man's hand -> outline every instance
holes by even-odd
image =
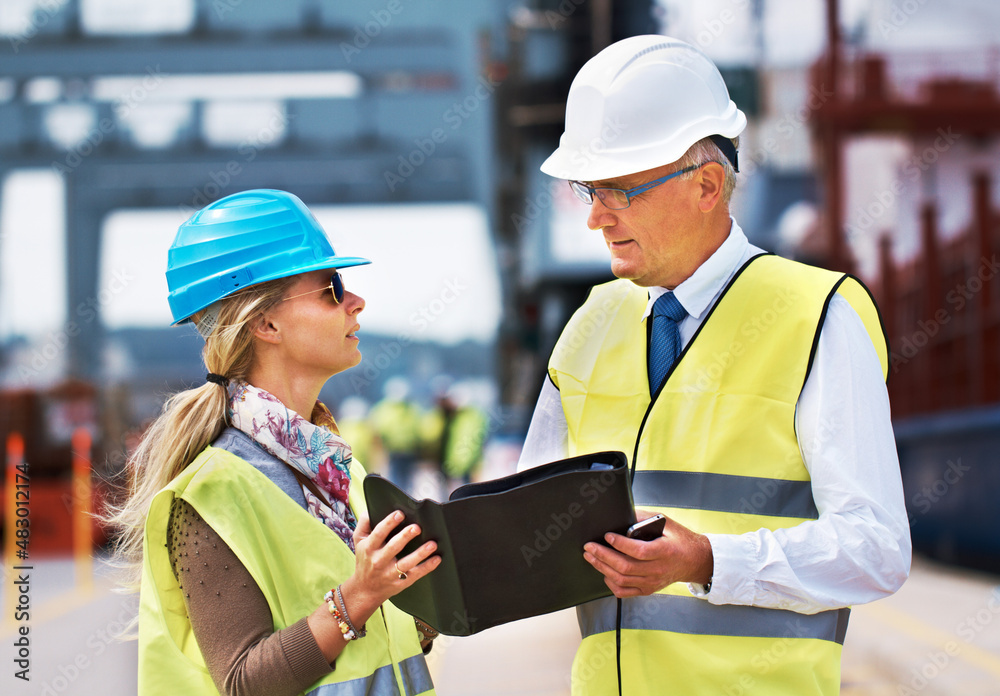
[[[689,582],[706,584],[711,580],[714,567],[711,545],[706,536],[696,533],[667,517],[663,535],[656,540],[645,542],[610,533],[604,537],[612,549],[595,543],[585,544],[583,557],[605,576],[605,581],[615,596],[622,598],[651,594],[675,582]],[[639,512],[640,520],[651,515],[647,512]]]

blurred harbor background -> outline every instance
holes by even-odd
[[[566,186],[537,171],[558,140],[569,83],[583,62],[609,43],[634,34],[663,33],[692,42],[720,64],[733,98],[749,116],[733,213],[754,244],[781,254],[859,275],[878,300],[893,351],[889,390],[916,558],[912,577],[896,596],[855,610],[845,646],[843,694],[1000,694],[1000,460],[1000,157],[1000,5],[990,0],[601,0],[285,0],[4,0],[0,5],[0,444],[5,456],[0,677],[4,694],[134,694],[136,646],[109,638],[134,610],[134,600],[113,594],[104,528],[79,524],[119,486],[128,453],[170,393],[202,382],[201,340],[190,326],[170,328],[164,276],[166,251],[180,222],[204,204],[239,190],[268,186],[293,191],[315,211],[341,253],[368,256],[374,264],[345,272],[346,282],[368,302],[360,318],[363,363],[331,380],[322,394],[366,467],[404,481],[417,495],[440,498],[462,482],[512,472],[551,349],[565,321],[592,285],[610,278],[607,248]],[[558,613],[462,639],[441,640],[430,658],[439,694],[565,694],[578,631],[571,613]],[[14,496],[20,462],[30,478],[30,540],[18,547]],[[31,682],[15,679],[18,629],[30,624]],[[30,565],[30,620],[15,620],[19,569]]]

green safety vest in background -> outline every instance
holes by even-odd
[[[476,407],[465,406],[458,409],[453,416],[444,450],[442,467],[446,475],[456,478],[470,474],[482,463],[485,443],[488,433],[488,421],[486,415]]]
[[[597,286],[567,324],[550,358],[549,375],[559,389],[568,427],[569,455],[621,449],[635,466],[633,489],[636,507],[661,512],[696,532],[732,534],[791,527],[818,516],[794,429],[795,407],[807,376],[828,304],[835,292],[845,297],[862,319],[887,374],[887,347],[878,312],[866,289],[854,278],[764,254],[751,260],[739,272],[680,357],[659,394],[651,401],[647,375],[646,289],[623,279]],[[767,694],[771,696],[838,695],[841,653],[849,608],[808,615],[761,607],[712,604],[691,594],[685,583],[675,583],[653,595],[623,600],[620,653],[622,694]],[[617,693],[616,647],[617,601],[613,596],[577,607],[583,638],[572,668],[573,694],[604,695]]]
[[[376,431],[381,438],[386,450],[390,453],[417,454],[421,443],[421,410],[414,404],[406,401],[392,400],[382,400],[371,409],[370,416],[371,421]]]
[[[171,503],[176,495],[189,502],[245,565],[264,595],[271,610],[275,631],[288,626],[313,612],[328,591],[354,573],[355,556],[340,538],[246,461],[228,451],[209,446],[153,500],[146,524],[139,629],[139,696],[217,693],[193,634],[181,590],[171,568],[166,543]],[[387,602],[367,622],[367,637],[350,642],[338,658],[334,670],[307,691],[311,696],[433,694],[433,689],[413,619]],[[351,467],[350,507],[356,511],[366,511],[362,490],[364,471],[355,461]]]

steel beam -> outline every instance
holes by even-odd
[[[424,31],[381,36],[377,46],[356,49],[348,32],[332,32],[324,34],[268,35],[263,36],[225,35],[109,39],[89,37],[73,39],[37,37],[19,46],[15,54],[9,45],[0,54],[0,75],[21,80],[41,76],[69,79],[89,79],[95,76],[144,75],[150,68],[167,75],[198,74],[297,72],[348,70],[370,79],[391,73],[455,73],[459,48],[447,31]]]

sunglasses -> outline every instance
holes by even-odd
[[[283,302],[293,299],[318,292],[330,290],[336,303],[339,304],[343,302],[345,292],[342,277],[338,271],[334,270],[329,285],[311,291],[284,298]]]

